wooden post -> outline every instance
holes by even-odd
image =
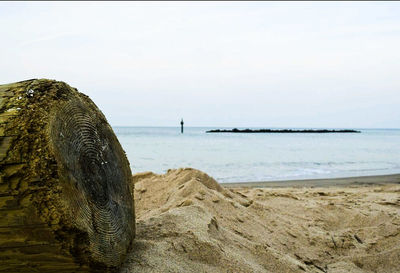
[[[183,128],[184,124],[183,120],[182,118],[180,123],[181,125],[181,132],[183,135],[184,128],[183,130],[184,126]]]
[[[86,96],[62,82],[42,79],[25,81],[0,86],[0,272],[113,272],[120,266],[133,241],[135,234],[135,222],[132,179],[128,160],[112,129],[96,105]]]

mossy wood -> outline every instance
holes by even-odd
[[[0,272],[111,272],[116,270],[122,262],[133,241],[135,232],[135,222],[131,171],[126,156],[105,117],[88,97],[62,82],[47,80],[30,80],[0,86]]]

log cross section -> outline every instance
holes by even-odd
[[[63,82],[42,79],[19,82],[0,86],[0,272],[112,272],[118,269],[131,247],[135,234],[135,221],[132,177],[128,160],[112,129],[99,109],[88,97]]]

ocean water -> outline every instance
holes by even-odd
[[[180,133],[180,127],[113,127],[115,132],[130,162],[133,173],[150,171],[161,174],[172,168],[190,167],[202,170],[221,182],[273,181],[277,180],[342,177],[400,173],[400,129],[359,129],[362,133],[354,134],[283,134],[279,133],[271,134],[262,134],[204,133],[208,130],[218,128],[210,127],[186,127],[184,134]]]

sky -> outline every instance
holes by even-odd
[[[35,78],[47,78],[63,81],[89,96],[103,112],[112,126],[179,126],[180,118],[184,119],[186,126],[245,127],[378,128],[400,128],[400,2],[225,2],[0,2],[0,84]]]

